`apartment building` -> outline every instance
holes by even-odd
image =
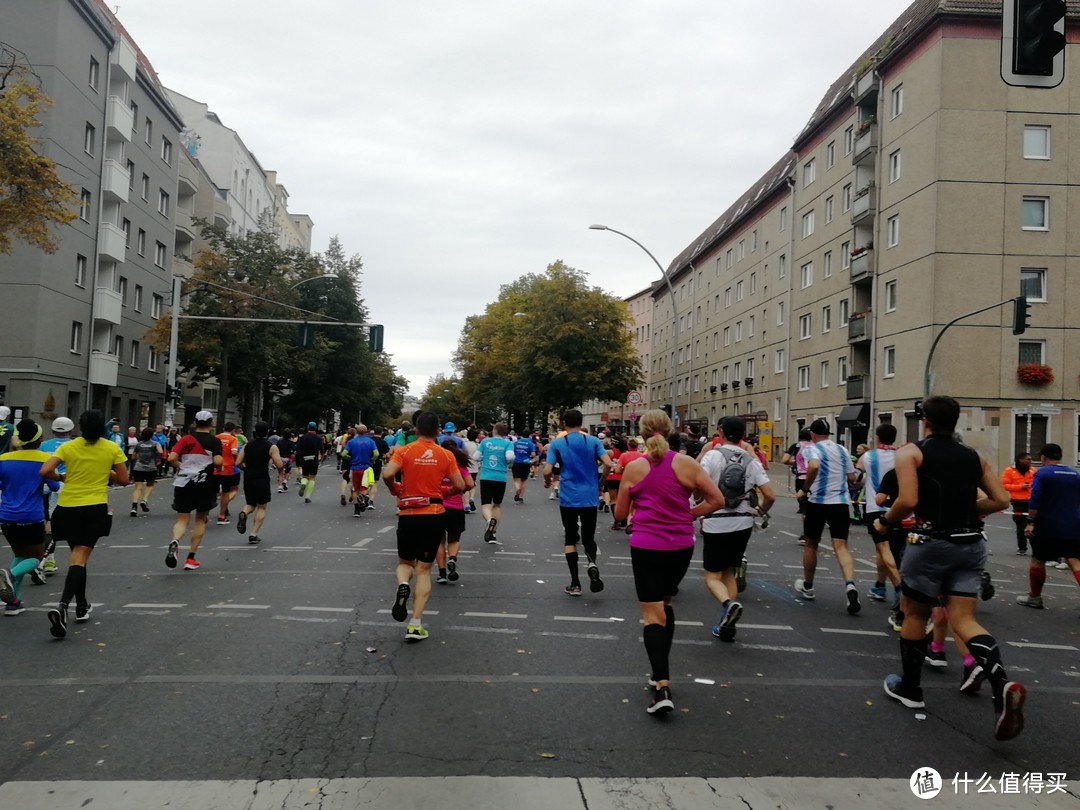
[[[955,396],[963,406],[960,428],[965,440],[1003,467],[1018,450],[1037,450],[1046,440],[1063,444],[1067,461],[1080,457],[1080,385],[1075,358],[1080,356],[1080,336],[1074,328],[1080,293],[1076,278],[1078,237],[1066,225],[1078,215],[1069,189],[1080,182],[1072,157],[1080,145],[1078,82],[1067,81],[1055,89],[1010,88],[1000,78],[1001,1],[917,0],[825,92],[790,152],[672,263],[668,274],[677,290],[675,312],[662,287],[654,291],[652,398],[687,420],[715,419],[734,412],[772,421],[776,444],[781,446],[814,417],[828,417],[851,447],[868,439],[881,421],[897,424],[901,440],[918,438],[912,403],[924,394],[926,361],[945,324],[984,307],[986,312],[959,321],[943,335],[932,358],[931,391]],[[1018,338],[1011,333],[1012,309],[1000,304],[1023,292],[1032,300],[1032,329]],[[1017,367],[1031,362],[1050,366],[1054,381],[1040,386],[1021,381]],[[1069,3],[1069,51],[1074,54],[1080,4]],[[713,370],[718,370],[718,391],[712,392]]]
[[[59,231],[59,249],[52,255],[19,243],[12,254],[0,256],[4,315],[0,322],[0,397],[17,415],[47,420],[61,414],[74,415],[93,406],[131,426],[154,424],[162,418],[166,384],[163,360],[143,339],[161,312],[170,287],[181,119],[168,100],[148,60],[104,3],[97,0],[14,0],[7,4],[3,40],[21,51],[55,105],[42,115],[42,152],[56,162],[62,178],[79,191],[79,218]]]

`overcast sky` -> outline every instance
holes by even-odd
[[[185,0],[120,0],[117,14],[169,87],[208,104],[289,190],[291,212],[309,214],[315,222],[313,249],[321,252],[334,234],[365,263],[362,292],[374,322],[386,325],[385,348],[418,397],[433,374],[453,372],[449,361],[467,315],[482,312],[502,285],[559,259],[587,273],[592,284],[625,298],[659,278],[655,265],[635,245],[614,234],[587,230],[599,222],[632,234],[666,266],[787,150],[829,86],[909,4],[909,0],[780,0],[748,3],[729,0],[413,0]]]

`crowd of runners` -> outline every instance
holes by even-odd
[[[591,594],[603,592],[596,537],[599,515],[611,513],[613,530],[628,533],[635,588],[642,616],[644,646],[651,666],[649,714],[673,711],[669,658],[676,624],[673,604],[700,534],[706,587],[718,604],[713,636],[732,644],[744,609],[738,596],[746,587],[747,551],[755,526],[765,526],[777,498],[764,461],[747,440],[743,419],[724,417],[709,440],[684,440],[662,410],[642,414],[638,436],[593,436],[583,427],[581,411],[567,410],[556,435],[515,435],[501,422],[488,433],[441,422],[436,414],[420,410],[393,432],[356,423],[335,437],[311,422],[295,433],[256,423],[250,439],[231,421],[216,432],[213,413],[201,410],[187,432],[177,437],[147,428],[128,440],[97,411],[53,420],[50,440],[32,419],[11,424],[0,407],[0,523],[15,559],[0,570],[0,598],[9,617],[23,613],[22,581],[42,584],[58,570],[51,552],[58,541],[71,549],[61,600],[47,612],[51,635],[65,638],[72,603],[76,622],[89,621],[93,608],[86,594],[88,561],[98,541],[112,530],[108,488],[133,483],[130,518],[147,513],[156,482],[169,475],[175,519],[164,565],[198,571],[197,554],[214,510],[219,526],[233,523],[231,507],[242,489],[245,505],[236,512],[236,528],[253,545],[260,544],[275,482],[279,495],[293,486],[305,504],[311,504],[319,476],[338,475],[337,501],[358,519],[376,508],[381,488],[398,515],[396,585],[391,614],[406,625],[407,643],[429,638],[423,617],[433,586],[459,580],[458,554],[468,515],[481,507],[484,543],[496,545],[508,480],[516,503],[525,504],[530,480],[539,479],[560,510],[570,598],[583,595],[581,569]],[[1011,507],[1017,526],[1017,554],[1031,553],[1030,590],[1016,602],[1039,609],[1047,565],[1066,565],[1080,584],[1080,472],[1063,464],[1059,445],[1042,447],[1038,470],[1025,455],[1000,478],[954,434],[960,406],[949,397],[930,397],[921,406],[925,439],[897,448],[895,427],[879,425],[874,446],[853,457],[833,437],[827,420],[815,419],[782,458],[795,474],[804,573],[792,586],[802,600],[814,600],[819,545],[827,527],[851,615],[862,609],[848,542],[855,502],[876,550],[878,575],[866,595],[884,602],[892,585],[891,625],[900,635],[900,672],[884,679],[885,694],[910,709],[925,706],[920,681],[923,664],[945,666],[945,636],[950,630],[964,663],[960,692],[972,695],[987,681],[993,694],[996,739],[1009,740],[1022,731],[1025,688],[1007,676],[996,639],[975,619],[977,601],[993,596],[983,518]]]

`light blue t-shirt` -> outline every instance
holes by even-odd
[[[513,447],[515,455],[514,463],[518,464],[525,463],[529,463],[533,454],[537,452],[536,444],[529,438],[520,438],[514,443]]]
[[[40,446],[40,450],[47,453],[51,456],[55,453],[56,449],[67,442],[72,441],[71,437],[54,438],[44,441]],[[62,475],[66,472],[66,465],[62,463],[58,467],[57,472]]]
[[[508,455],[513,459],[513,444],[505,438],[496,436],[484,439],[479,445],[478,451],[481,455],[479,480],[484,481],[506,481],[508,470]]]
[[[805,448],[802,452],[808,463],[814,460],[819,461],[819,469],[808,494],[808,502],[816,504],[851,504],[847,476],[855,471],[850,455],[844,447],[830,440],[823,440]]]
[[[600,440],[594,436],[573,431],[551,442],[548,449],[547,464],[560,465],[559,491],[559,500],[560,506],[576,508],[597,507],[599,502],[599,480],[597,463],[606,453]]]

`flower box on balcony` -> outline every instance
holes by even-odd
[[[1052,368],[1044,364],[1032,363],[1027,363],[1018,365],[1017,372],[1017,378],[1021,384],[1040,387],[1048,385],[1053,383],[1055,379]]]

